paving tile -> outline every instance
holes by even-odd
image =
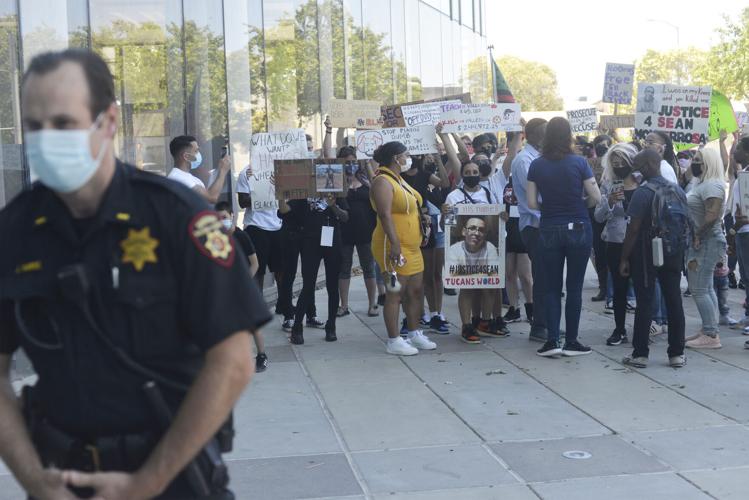
[[[338,342],[324,342],[324,332],[320,331],[305,332],[305,345],[295,347],[303,361],[318,360],[332,360],[379,357],[384,358],[392,356],[385,352],[385,346],[382,341],[370,332],[365,336],[353,336],[348,332],[337,329]],[[360,324],[359,328],[363,328]]]
[[[284,362],[298,362],[295,356],[292,348],[290,344],[286,345],[272,346],[266,348],[266,353],[269,359],[269,363],[272,364]]]
[[[528,482],[550,481],[580,477],[587,477],[664,471],[669,470],[654,458],[649,456],[627,443],[617,436],[598,436],[600,437],[577,438],[529,442],[503,443],[490,445],[514,472]],[[562,456],[563,452],[573,450],[586,451],[593,456],[588,459],[570,459]]]
[[[341,451],[331,426],[300,367],[297,363],[271,363],[267,371],[256,376],[251,385],[240,399],[235,410],[235,427],[237,431],[233,451],[229,458],[255,458],[333,452]]]
[[[379,450],[391,448],[405,448],[434,445],[478,442],[479,438],[473,433],[397,358],[392,356],[385,358],[376,358],[309,361],[306,365],[311,375],[315,379],[327,405],[351,450]]]
[[[326,455],[246,460],[237,460],[228,462],[234,491],[238,499],[251,498],[261,498],[265,500],[283,500],[316,498],[336,496],[357,495],[363,493],[353,474],[343,453]]]
[[[533,484],[532,488],[545,500],[585,500],[589,499],[624,500],[642,499],[647,500],[653,499],[662,500],[707,500],[711,498],[675,474],[645,474],[611,477],[600,477],[568,480],[558,482]]]
[[[538,498],[526,485],[514,484],[512,485],[506,485],[483,487],[428,491],[419,492],[379,494],[374,494],[374,500],[484,500],[538,500]]]
[[[694,483],[702,489],[714,497],[724,500],[744,500],[749,498],[749,481],[746,480],[749,475],[749,468],[737,468],[732,469],[684,472],[682,475]]]
[[[583,409],[598,421],[618,432],[669,429],[676,427],[693,428],[733,423],[714,412],[674,392],[630,369],[597,353],[582,357],[553,359],[540,357],[530,350],[507,350],[500,353],[572,404]]]
[[[542,439],[609,434],[610,431],[491,351],[482,350],[478,352],[446,354],[436,358],[417,356],[404,360],[451,408],[487,441]]]
[[[378,452],[354,453],[353,458],[369,488],[374,493],[402,492],[497,485],[516,482],[512,475],[480,445],[466,446],[419,448]]]
[[[632,441],[637,445],[649,451],[678,470],[749,466],[749,429],[743,426],[731,426],[699,429],[687,431],[674,431],[626,434],[621,437],[628,441]]]

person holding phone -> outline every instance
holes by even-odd
[[[603,226],[601,237],[605,244],[605,254],[611,274],[614,294],[613,299],[615,330],[607,340],[607,345],[617,345],[628,342],[627,332],[625,326],[629,277],[622,277],[618,271],[622,248],[628,222],[627,209],[638,184],[633,175],[633,159],[637,152],[634,146],[624,143],[613,145],[602,158],[603,172],[601,186],[601,198],[595,208],[595,220]]]

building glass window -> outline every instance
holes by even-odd
[[[362,7],[361,0],[343,0],[345,21],[344,25],[345,47],[347,63],[347,94],[348,98],[359,100],[365,99],[365,77],[363,35],[362,22]]]
[[[363,28],[362,32],[364,60],[365,97],[369,100],[374,100],[386,103],[392,103],[394,99],[394,82],[391,33],[390,0],[376,2],[363,2],[362,7]]]
[[[408,93],[408,78],[406,60],[406,29],[404,0],[391,0],[391,18],[392,26],[391,30],[393,50],[393,69],[395,88],[395,102],[405,102],[409,100]]]
[[[120,105],[120,123],[116,145],[118,157],[143,169],[165,174],[173,165],[167,148],[171,137],[185,133],[186,109],[184,97],[184,59],[181,3],[177,0],[150,1],[147,8],[143,3],[134,4],[117,0],[90,0],[93,47],[108,63],[115,79],[115,93]]]
[[[20,108],[19,89],[21,72],[19,44],[19,27],[15,0],[0,0],[0,209],[4,206],[18,193],[22,190],[24,182]]]
[[[473,0],[460,0],[460,20],[463,25],[469,28],[474,29],[473,1]]]
[[[420,36],[418,28],[420,26],[419,15],[419,3],[412,1],[406,1],[406,24],[407,28],[405,33],[406,37],[406,68],[408,75],[407,101],[412,101],[421,99],[423,94],[421,72],[421,65]]]
[[[19,3],[23,49],[24,67],[27,67],[32,58],[39,53],[54,50],[61,50],[71,47],[89,47],[89,42],[87,0],[25,0]]]
[[[421,71],[423,94],[423,99],[431,99],[443,96],[443,76],[442,72],[443,58],[440,50],[435,50],[435,45],[441,38],[441,14],[436,10],[422,3],[419,10],[419,23]]]

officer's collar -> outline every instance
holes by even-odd
[[[99,208],[93,218],[96,222],[92,225],[97,227],[110,222],[127,225],[138,225],[139,218],[135,212],[130,187],[128,180],[131,175],[126,165],[116,159],[115,173],[103,197]],[[66,237],[74,238],[74,231],[72,225],[72,219],[69,209],[57,195],[44,186],[38,186],[44,193],[37,212],[32,221],[35,227],[42,227],[49,224],[62,232]]]

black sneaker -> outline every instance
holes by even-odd
[[[732,289],[736,289],[738,284],[737,283],[736,274],[732,271],[728,273],[729,288]]]
[[[610,346],[614,346],[619,345],[623,343],[627,343],[628,339],[626,333],[626,331],[622,332],[618,330],[614,330],[611,336],[607,339],[606,344]]]
[[[303,328],[301,324],[294,324],[292,329],[291,334],[289,339],[292,344],[299,345],[303,345],[304,343],[303,332]]]
[[[512,323],[521,321],[521,314],[519,310],[513,306],[511,306],[503,318],[506,323]]]
[[[611,301],[607,301],[604,308],[604,312],[607,314],[614,314],[614,309],[613,304]]]
[[[282,324],[282,329],[287,332],[291,332],[294,324],[294,319],[292,318],[285,318]]]
[[[264,353],[259,353],[256,357],[256,373],[258,373],[262,372],[266,370],[268,366],[268,358],[266,354]]]
[[[577,356],[589,354],[592,352],[592,349],[579,343],[577,340],[570,342],[565,344],[561,352],[563,356]]]
[[[326,323],[320,320],[316,317],[312,317],[314,318],[307,318],[306,325],[307,327],[312,328],[324,329],[326,324]]]
[[[451,296],[455,296],[457,295],[457,291],[454,289],[449,288],[445,288],[444,291],[444,295]]]
[[[448,324],[445,320],[444,322],[439,315],[438,315],[431,318],[429,328],[431,332],[444,335],[450,333]]]
[[[688,289],[684,291],[683,296],[686,297],[691,297],[692,295],[692,293],[690,289]]]
[[[335,324],[330,322],[328,322],[325,326],[325,333],[326,331],[325,340],[327,342],[332,342],[337,341],[336,330]]]
[[[559,346],[558,342],[547,341],[542,347],[537,350],[537,355],[544,357],[550,357],[558,355],[562,353],[562,349]]]
[[[386,295],[384,294],[379,294],[378,296],[377,303],[379,306],[383,306],[385,305]]]
[[[526,303],[524,305],[526,316],[526,320],[527,322],[532,324],[533,322],[533,303]]]

